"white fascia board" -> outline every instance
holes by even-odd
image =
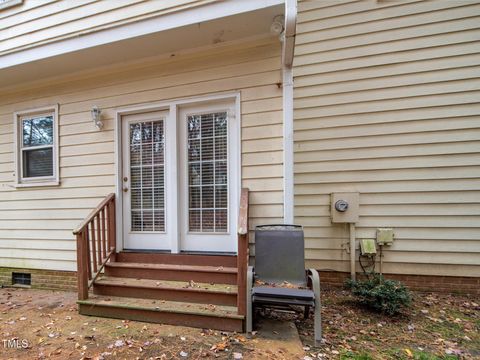
[[[74,37],[41,45],[0,56],[0,69],[47,58],[92,47],[172,29],[234,15],[257,10],[285,3],[284,0],[226,0],[184,10],[112,28],[97,31],[93,31],[86,34],[75,35]]]

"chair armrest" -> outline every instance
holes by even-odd
[[[307,269],[306,271],[308,279],[308,287],[314,291],[316,293],[320,294],[320,278],[317,270],[313,269]]]

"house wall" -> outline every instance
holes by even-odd
[[[110,74],[107,69],[81,74],[74,74],[60,82],[45,83],[43,86],[16,93],[0,95],[0,267],[64,270],[76,270],[75,242],[72,231],[106,194],[114,191],[115,170],[114,165],[114,117],[116,108],[137,104],[230,91],[241,91],[242,155],[242,185],[251,189],[251,227],[258,223],[283,221],[282,158],[282,104],[280,44],[276,38],[235,45],[219,45],[194,54],[179,55],[166,59],[150,60],[140,65],[131,65]],[[14,189],[13,111],[53,104],[59,103],[60,167],[60,187]],[[91,119],[90,110],[94,104],[101,108],[105,127],[103,131],[97,131]]]
[[[360,220],[357,225],[357,239],[375,237],[376,227],[394,227],[395,243],[384,250],[384,271],[388,273],[429,275],[480,276],[480,8],[479,1],[335,1],[300,1],[299,6],[294,65],[294,141],[295,221],[305,226],[307,264],[318,269],[349,270],[348,237],[348,225],[332,225],[329,216],[329,193],[341,191],[360,191]]]
[[[0,35],[0,55],[26,48],[62,39],[74,37],[88,33],[113,27],[154,16],[174,12],[211,2],[214,0],[166,0],[156,1],[134,0],[77,0],[73,1],[67,0],[60,1],[48,0],[24,0],[22,5],[4,9],[0,11],[1,30]]]

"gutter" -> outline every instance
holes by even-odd
[[[297,0],[285,0],[285,21],[284,30],[282,38],[282,64],[283,86],[283,157],[284,201],[284,223],[290,224],[294,224],[294,162],[293,119],[293,73],[292,64],[293,66],[297,13]]]
[[[291,68],[293,63],[294,55],[294,50],[296,30],[297,12],[297,0],[285,0],[285,23],[283,37],[282,59],[282,63],[284,67]]]

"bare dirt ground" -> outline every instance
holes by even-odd
[[[208,358],[231,359],[289,359],[302,358],[303,350],[295,328],[293,337],[284,341],[273,336],[262,337],[258,333],[249,340],[243,334],[228,333],[206,329],[200,329],[84,316],[77,314],[76,293],[66,292],[5,288],[0,290],[0,359],[161,359],[201,359]]]
[[[480,359],[480,311],[479,300],[474,297],[415,293],[413,306],[407,314],[391,318],[355,306],[349,293],[341,290],[327,290],[322,293],[323,306],[322,310],[325,344],[320,348],[312,347],[313,327],[312,319],[304,321],[300,315],[263,311],[263,318],[257,326],[258,332],[250,339],[243,334],[225,333],[218,331],[82,316],[77,313],[75,293],[4,288],[0,290],[0,359],[202,359],[206,358],[235,359],[414,359],[426,360],[447,359]],[[298,341],[297,331],[293,323],[297,326],[303,344]],[[280,323],[268,319],[282,319]]]

